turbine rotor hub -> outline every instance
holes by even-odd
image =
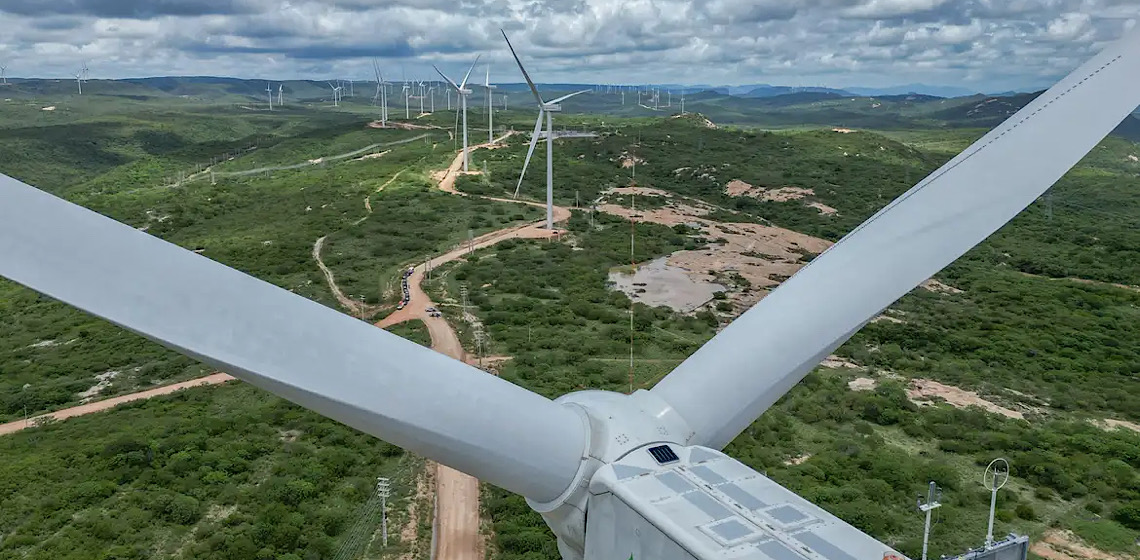
[[[556,402],[572,408],[581,415],[588,435],[580,468],[574,481],[561,496],[549,502],[540,503],[527,499],[528,505],[541,515],[557,537],[559,549],[564,559],[583,558],[585,549],[586,513],[590,483],[594,475],[602,466],[615,462],[636,449],[655,443],[670,443],[682,446],[691,445],[696,434],[682,417],[668,403],[649,391],[639,390],[630,395],[604,391],[586,391],[571,393],[558,398]]]

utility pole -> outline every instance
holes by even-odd
[[[916,502],[919,510],[925,513],[925,522],[922,557],[922,560],[927,560],[929,536],[931,525],[931,515],[933,511],[941,506],[941,490],[934,481],[930,481],[927,497],[924,504],[921,495]]]
[[[468,312],[468,289],[466,284],[460,284],[460,290],[462,305],[462,318],[465,322],[467,320]]]
[[[379,477],[377,480],[377,494],[381,499],[382,534],[382,543],[385,548],[388,544],[387,517],[386,505],[386,501],[390,495],[390,482],[388,478]]]

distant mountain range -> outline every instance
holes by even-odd
[[[665,84],[658,86],[674,89],[684,89],[688,91],[705,90],[727,95],[756,98],[774,96],[800,92],[831,93],[841,96],[867,97],[917,94],[945,98],[959,97],[984,94],[978,90],[956,86],[944,86],[915,83],[886,87],[874,87],[854,86],[839,88],[832,88],[817,86],[802,87],[798,86],[785,86],[759,83],[735,86],[700,84],[695,85]],[[998,96],[1015,95],[1026,91],[1007,91],[1007,92],[987,94]]]
[[[960,127],[988,128],[997,125],[1031,101],[1040,93],[1003,92],[991,95],[974,94],[949,98],[937,94],[955,93],[947,88],[927,88],[926,92],[893,92],[922,89],[916,84],[883,89],[857,88],[838,89],[815,87],[807,88],[753,84],[748,86],[712,87],[657,85],[676,94],[684,89],[687,110],[700,113],[717,123],[764,127],[806,126],[828,126],[885,130]],[[83,85],[84,95],[125,98],[140,101],[176,98],[242,104],[258,104],[266,99],[266,81],[220,77],[155,77],[118,80],[91,80]],[[630,93],[624,103],[618,95],[582,95],[567,103],[570,111],[645,117],[645,109],[636,103],[636,95]],[[10,79],[10,86],[0,89],[0,98],[72,96],[76,91],[75,81],[63,79]],[[271,81],[274,90],[280,84],[287,102],[327,103],[331,95],[330,85],[322,80]],[[531,104],[529,87],[523,83],[498,84],[498,94],[510,93],[512,107],[519,108]],[[1115,133],[1130,140],[1140,141],[1140,112],[1139,108],[1134,116],[1124,121]],[[593,89],[591,84],[539,84],[545,98],[569,91]],[[375,83],[356,82],[356,103],[369,103],[375,91]],[[679,111],[679,98],[669,105],[664,94],[659,106],[667,113]],[[476,99],[484,96],[482,88],[474,87]]]

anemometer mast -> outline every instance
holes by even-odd
[[[991,500],[988,521],[987,533],[985,543],[985,549],[989,549],[993,547],[994,539],[993,535],[997,493],[1008,481],[1010,473],[1009,465],[1007,460],[1003,458],[994,459],[988,466],[983,476],[983,484],[987,489],[991,490]]]

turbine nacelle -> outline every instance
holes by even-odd
[[[562,112],[562,105],[559,103],[543,103],[540,107],[541,110],[547,112]]]
[[[639,390],[630,395],[601,391],[585,391],[568,394],[554,401],[574,410],[581,416],[587,436],[580,467],[571,486],[557,499],[542,504],[528,499],[528,504],[543,517],[558,539],[559,551],[564,560],[590,558],[657,558],[664,560],[723,558],[728,551],[752,547],[774,558],[801,558],[791,551],[810,551],[825,559],[836,549],[844,549],[858,558],[883,558],[898,553],[743,464],[718,451],[696,445],[697,434],[670,404],[651,391]]]

